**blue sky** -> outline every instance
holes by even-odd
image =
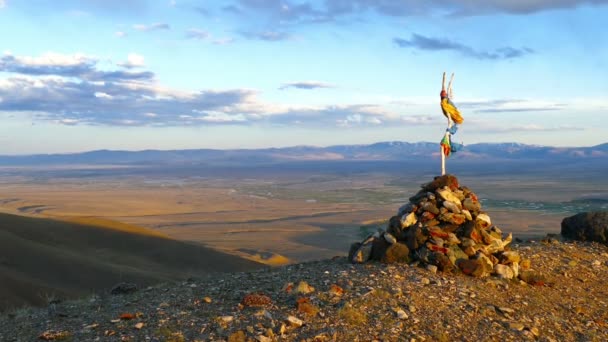
[[[446,123],[438,105],[442,71],[455,72],[454,100],[466,119],[455,139],[465,143],[509,141],[555,146],[585,146],[608,142],[608,94],[608,36],[605,32],[605,20],[608,16],[608,0],[479,0],[400,0],[233,0],[229,1],[59,0],[0,0],[0,154],[48,153],[108,149],[254,148],[271,146],[361,144],[383,141],[439,141]]]

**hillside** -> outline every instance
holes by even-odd
[[[343,258],[273,268],[269,270],[236,273],[172,284],[164,284],[128,295],[94,297],[79,302],[62,302],[45,309],[20,310],[0,317],[0,341],[32,341],[40,337],[79,341],[105,340],[114,341],[434,341],[607,341],[608,337],[607,289],[604,282],[608,274],[608,246],[598,244],[565,242],[549,239],[544,242],[529,242],[513,246],[525,259],[529,259],[537,278],[532,282],[502,280],[497,278],[475,278],[461,274],[435,273],[415,265],[370,263],[362,265],[351,265]]]
[[[201,246],[173,240],[157,232],[143,228],[107,220],[92,218],[79,218],[65,221],[0,214],[0,310],[22,306],[27,304],[46,305],[51,298],[74,298],[108,291],[119,282],[132,282],[142,286],[165,281],[184,279],[194,275],[198,276],[211,272],[231,272],[260,268],[261,264],[223,253]]]

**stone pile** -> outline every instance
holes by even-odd
[[[377,260],[385,263],[404,262],[418,262],[432,270],[438,269],[444,272],[460,272],[477,277],[484,277],[493,274],[506,279],[517,278],[520,272],[520,257],[517,252],[509,250],[508,246],[512,240],[511,233],[504,237],[500,229],[493,224],[488,214],[483,211],[476,195],[466,187],[460,186],[457,178],[451,174],[434,178],[432,182],[422,185],[422,189],[397,211],[397,215],[390,218],[386,230],[380,230],[358,243],[351,245],[349,260],[354,263],[363,263],[369,260]]]

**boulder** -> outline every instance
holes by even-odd
[[[561,233],[564,237],[575,240],[586,241],[593,241],[608,244],[608,212],[583,212],[570,217],[564,218],[561,224]]]

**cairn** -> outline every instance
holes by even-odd
[[[520,265],[520,255],[516,252],[507,249],[512,240],[512,234],[508,234],[505,238],[499,228],[493,224],[488,214],[483,212],[477,196],[468,187],[460,186],[457,178],[452,175],[438,176],[430,183],[422,185],[422,189],[397,211],[397,215],[390,218],[386,231],[380,230],[358,243],[352,244],[349,254],[349,260],[354,263],[362,263],[372,260],[388,263],[417,261],[425,266],[429,265],[436,266],[440,271],[449,272],[461,271],[465,274],[477,277],[485,277],[493,274],[506,279],[518,278]]]

